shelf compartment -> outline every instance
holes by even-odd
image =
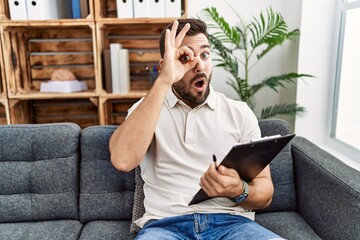
[[[116,99],[100,98],[99,104],[100,112],[101,117],[102,115],[101,124],[104,125],[119,125],[123,123],[127,115],[127,112],[130,107],[140,99],[131,98],[127,99]]]
[[[93,0],[88,0],[88,8],[89,12],[87,16],[83,18],[77,19],[68,18],[64,19],[48,20],[31,20],[27,21],[23,20],[11,20],[10,17],[10,13],[8,0],[4,0],[0,1],[0,21],[5,22],[17,22],[21,24],[31,21],[32,22],[40,22],[49,21],[54,22],[65,21],[67,20],[77,22],[85,20],[94,20],[94,4]],[[21,0],[24,2],[25,2],[25,0]]]
[[[68,122],[72,122],[78,124],[82,128],[95,125],[99,125],[98,102],[98,98],[91,98],[89,99],[62,99],[40,100],[9,100],[10,110],[10,119],[12,124],[21,124],[26,123],[41,124],[45,123]]]
[[[94,0],[95,18],[97,20],[103,19],[106,18],[117,18],[117,13],[116,0]],[[181,7],[182,17],[186,17],[187,15],[187,9],[188,9],[186,0],[182,0],[181,3]]]
[[[74,26],[70,29],[63,26],[45,27],[41,26],[35,27],[20,27],[8,26],[4,28],[4,54],[5,62],[9,64],[6,67],[6,74],[9,84],[8,93],[9,97],[14,97],[36,93],[40,93],[40,83],[50,80],[53,71],[59,69],[67,69],[74,73],[78,80],[87,82],[89,92],[97,92],[95,72],[97,61],[94,60],[96,55],[95,30],[95,23],[82,26]]]
[[[106,89],[105,84],[104,51],[105,49],[109,49],[111,43],[118,43],[122,44],[123,48],[129,49],[130,83],[130,91],[145,91],[150,89],[151,85],[151,81],[149,77],[149,68],[156,66],[158,67],[160,57],[159,46],[159,38],[162,31],[170,22],[165,21],[161,23],[157,22],[141,23],[137,22],[122,24],[99,23],[97,35],[98,47],[98,57],[102,62],[99,66],[103,76],[97,76],[102,79],[103,89]]]

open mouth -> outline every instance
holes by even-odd
[[[202,88],[204,86],[205,82],[204,80],[200,79],[201,80],[197,80],[194,84],[195,87],[198,88]]]

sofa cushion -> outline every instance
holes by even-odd
[[[91,221],[100,219],[105,220],[130,220],[134,198],[134,171],[127,173],[116,170],[113,166],[110,160],[109,145],[109,140],[116,127],[114,126],[93,126],[83,130],[81,138],[81,153],[80,174],[80,197],[79,210],[80,220],[83,222]]]
[[[296,198],[294,178],[294,174],[292,157],[291,152],[291,142],[274,158],[270,164],[271,174],[273,183],[275,188],[273,199],[271,205],[267,208],[258,212],[283,211],[294,211],[296,208]],[[269,136],[277,134],[285,135],[290,133],[288,123],[282,120],[260,120],[259,125],[261,130],[262,136]]]
[[[129,231],[130,225],[130,221],[92,221],[85,224],[80,237],[79,240],[97,240],[101,239],[112,240],[130,240],[135,238],[137,234],[131,234]]]
[[[143,188],[144,182],[141,176],[141,171],[140,166],[139,166],[135,168],[135,186],[134,199],[134,203],[132,211],[132,222],[130,228],[130,232],[135,233],[139,232],[140,228],[133,222],[139,219],[144,215],[145,211],[144,202],[144,197],[145,199]]]
[[[55,221],[29,222],[9,223],[0,223],[0,239],[5,240],[22,240],[26,239],[31,240],[59,240],[68,239],[66,240],[78,239],[81,233],[82,225],[79,221],[75,220],[57,220]]]
[[[305,221],[301,217],[299,214],[293,211],[286,211],[282,212],[260,213],[255,215],[255,221],[266,228],[272,231],[289,240],[293,239],[294,240],[314,240],[321,239]]]
[[[14,125],[0,126],[0,222],[36,221],[62,219],[78,219],[78,177],[79,147],[80,129],[77,125],[69,123],[59,123],[61,124],[23,125]]]

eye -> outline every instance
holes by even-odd
[[[201,58],[206,59],[210,56],[210,54],[206,52],[205,52],[201,54]]]
[[[183,55],[179,57],[179,61],[183,64],[187,63],[190,59],[188,55]]]

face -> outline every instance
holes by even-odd
[[[205,35],[203,34],[199,34],[192,36],[186,36],[182,42],[182,46],[184,45],[190,48],[194,53],[194,58],[198,57],[199,61],[195,67],[187,72],[181,80],[173,84],[173,90],[177,97],[183,101],[189,106],[193,108],[203,103],[206,99],[209,94],[209,85],[211,80],[212,72],[212,62],[210,54],[210,45]]]

